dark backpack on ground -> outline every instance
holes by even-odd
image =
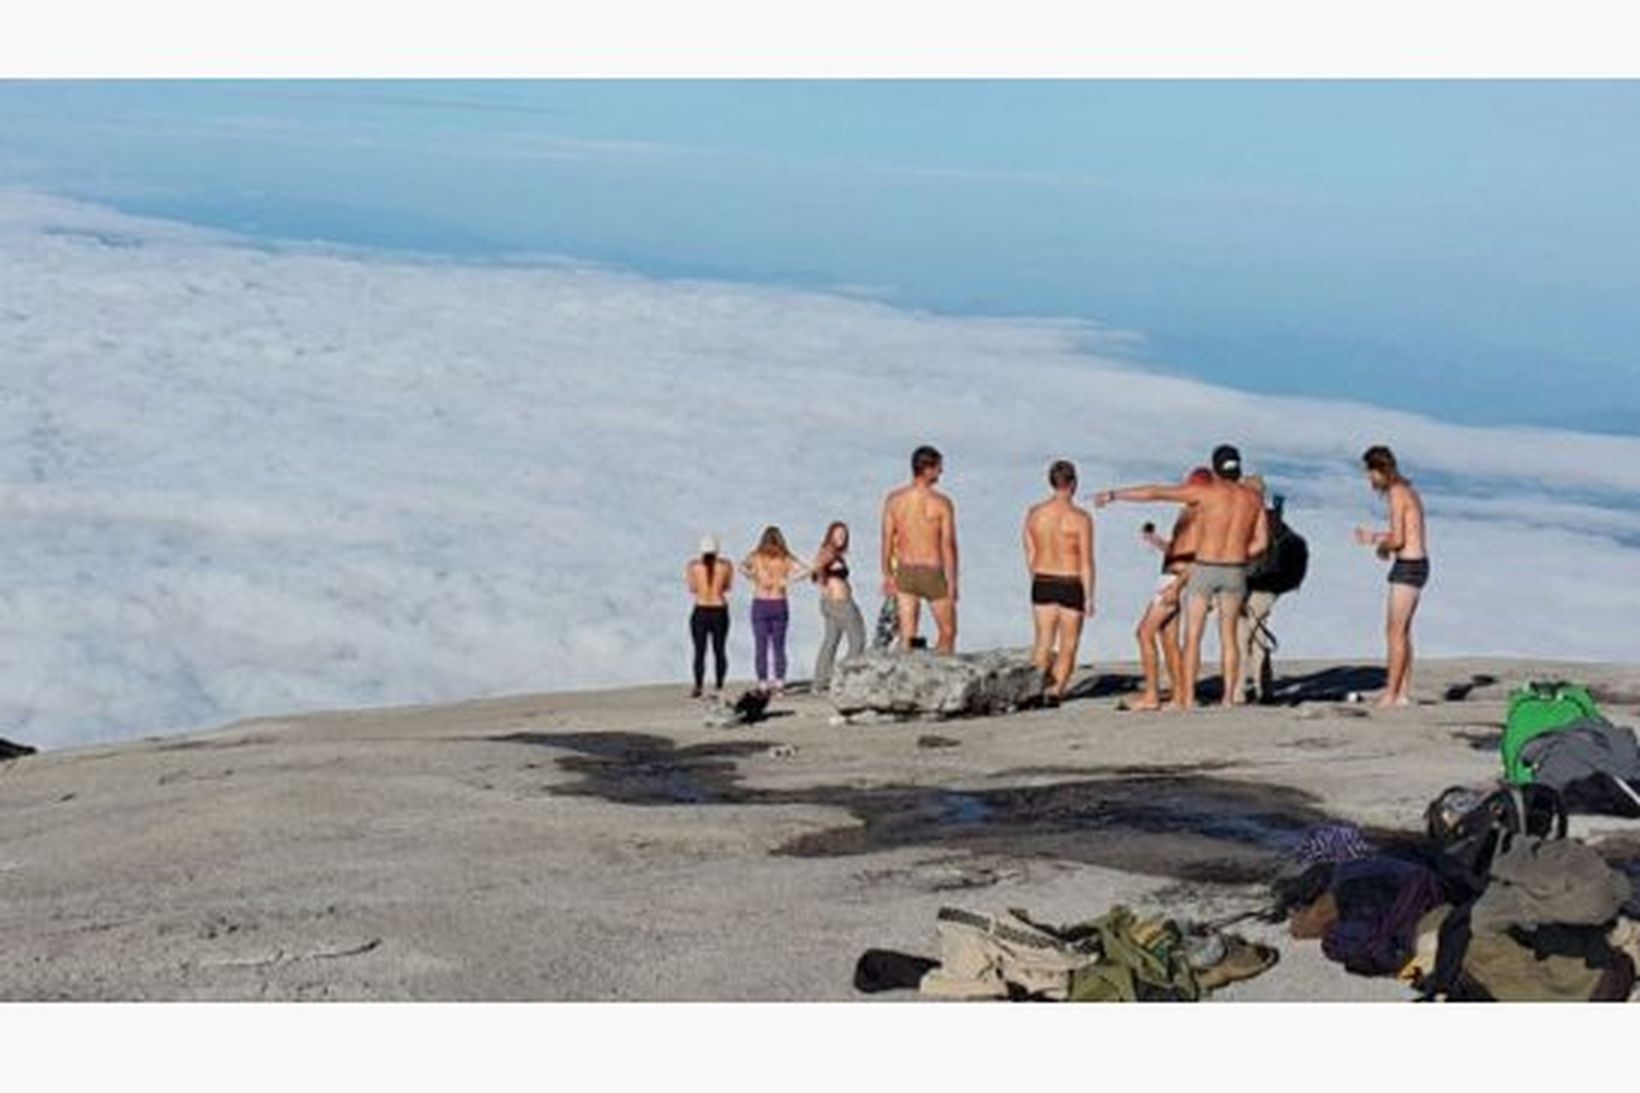
[[[1519,836],[1565,839],[1568,827],[1567,809],[1560,795],[1550,787],[1530,783],[1525,785],[1503,785],[1489,793],[1455,785],[1442,792],[1426,809],[1426,828],[1430,840],[1437,852],[1437,869],[1450,898],[1459,903],[1479,893],[1485,886],[1493,859]]]
[[[1268,549],[1248,566],[1246,580],[1249,591],[1262,591],[1280,595],[1297,590],[1303,582],[1307,573],[1309,554],[1307,541],[1285,523],[1280,506],[1267,509],[1270,537]]]

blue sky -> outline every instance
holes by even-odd
[[[405,248],[472,258],[517,254],[561,254],[662,274],[851,288],[903,305],[946,312],[1078,317],[1141,336],[1121,349],[1139,362],[1252,390],[1342,396],[1474,423],[1533,422],[1640,433],[1640,312],[1631,304],[1640,258],[1640,82],[644,82],[173,82],[0,84],[0,180],[259,235]]]

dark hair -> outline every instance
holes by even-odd
[[[715,552],[705,552],[700,555],[700,561],[704,569],[708,590],[715,575],[718,556]]]
[[[811,577],[816,583],[826,578],[825,570],[848,549],[850,537],[848,526],[844,521],[834,521],[828,526],[817,555],[817,562]],[[845,545],[841,548],[835,547],[832,542],[833,535],[839,527],[844,531]]]
[[[1390,448],[1384,445],[1375,445],[1363,452],[1362,461],[1367,469],[1382,474],[1390,484],[1406,481],[1398,468],[1396,458]]]
[[[1061,459],[1053,462],[1048,471],[1048,481],[1054,489],[1074,488],[1077,483],[1077,474],[1074,464],[1068,460]]]
[[[911,456],[911,467],[913,476],[919,477],[927,470],[942,464],[943,460],[940,452],[935,448],[929,445],[922,445],[915,449]]]

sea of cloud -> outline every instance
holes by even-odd
[[[712,530],[738,555],[774,523],[807,555],[833,518],[852,524],[865,610],[875,611],[876,525],[882,493],[904,479],[910,448],[929,441],[947,453],[946,487],[957,502],[964,573],[960,644],[970,648],[1026,642],[1030,627],[1018,524],[1055,456],[1077,460],[1085,488],[1175,478],[1226,439],[1271,480],[1314,552],[1309,584],[1277,610],[1284,653],[1376,658],[1381,646],[1383,570],[1348,534],[1383,513],[1356,469],[1365,445],[1390,442],[1427,491],[1435,575],[1419,625],[1423,652],[1633,661],[1640,565],[1640,439],[1533,430],[1460,427],[1364,405],[1260,396],[1136,369],[1100,355],[1108,333],[1077,322],[938,317],[852,296],[743,285],[652,279],[569,263],[476,264],[255,242],[26,191],[0,191],[0,735],[47,747],[131,737],[306,709],[451,700],[490,694],[686,679],[688,651],[683,567],[701,533]],[[1131,625],[1152,586],[1156,557],[1136,539],[1142,520],[1169,521],[1167,507],[1129,505],[1098,516],[1099,610],[1084,655],[1097,661],[1132,657]],[[812,590],[795,592],[792,676],[804,677],[822,629]],[[750,636],[742,590],[731,633],[732,676],[749,676]]]

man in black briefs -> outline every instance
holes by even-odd
[[[1093,615],[1095,595],[1094,532],[1092,516],[1073,501],[1078,479],[1073,463],[1060,459],[1049,466],[1048,479],[1054,495],[1028,509],[1024,522],[1023,541],[1027,570],[1031,576],[1031,598],[1035,636],[1032,661],[1048,675],[1047,701],[1055,705],[1063,698],[1075,665],[1077,648],[1085,619]]]
[[[1411,630],[1422,592],[1430,577],[1427,529],[1423,504],[1417,490],[1399,470],[1396,458],[1389,447],[1376,444],[1363,454],[1362,461],[1370,486],[1388,500],[1390,526],[1385,532],[1358,526],[1354,536],[1359,544],[1373,547],[1379,559],[1393,561],[1387,577],[1389,587],[1386,626],[1387,658],[1385,691],[1376,704],[1381,707],[1400,707],[1412,705],[1411,682],[1414,656]]]

